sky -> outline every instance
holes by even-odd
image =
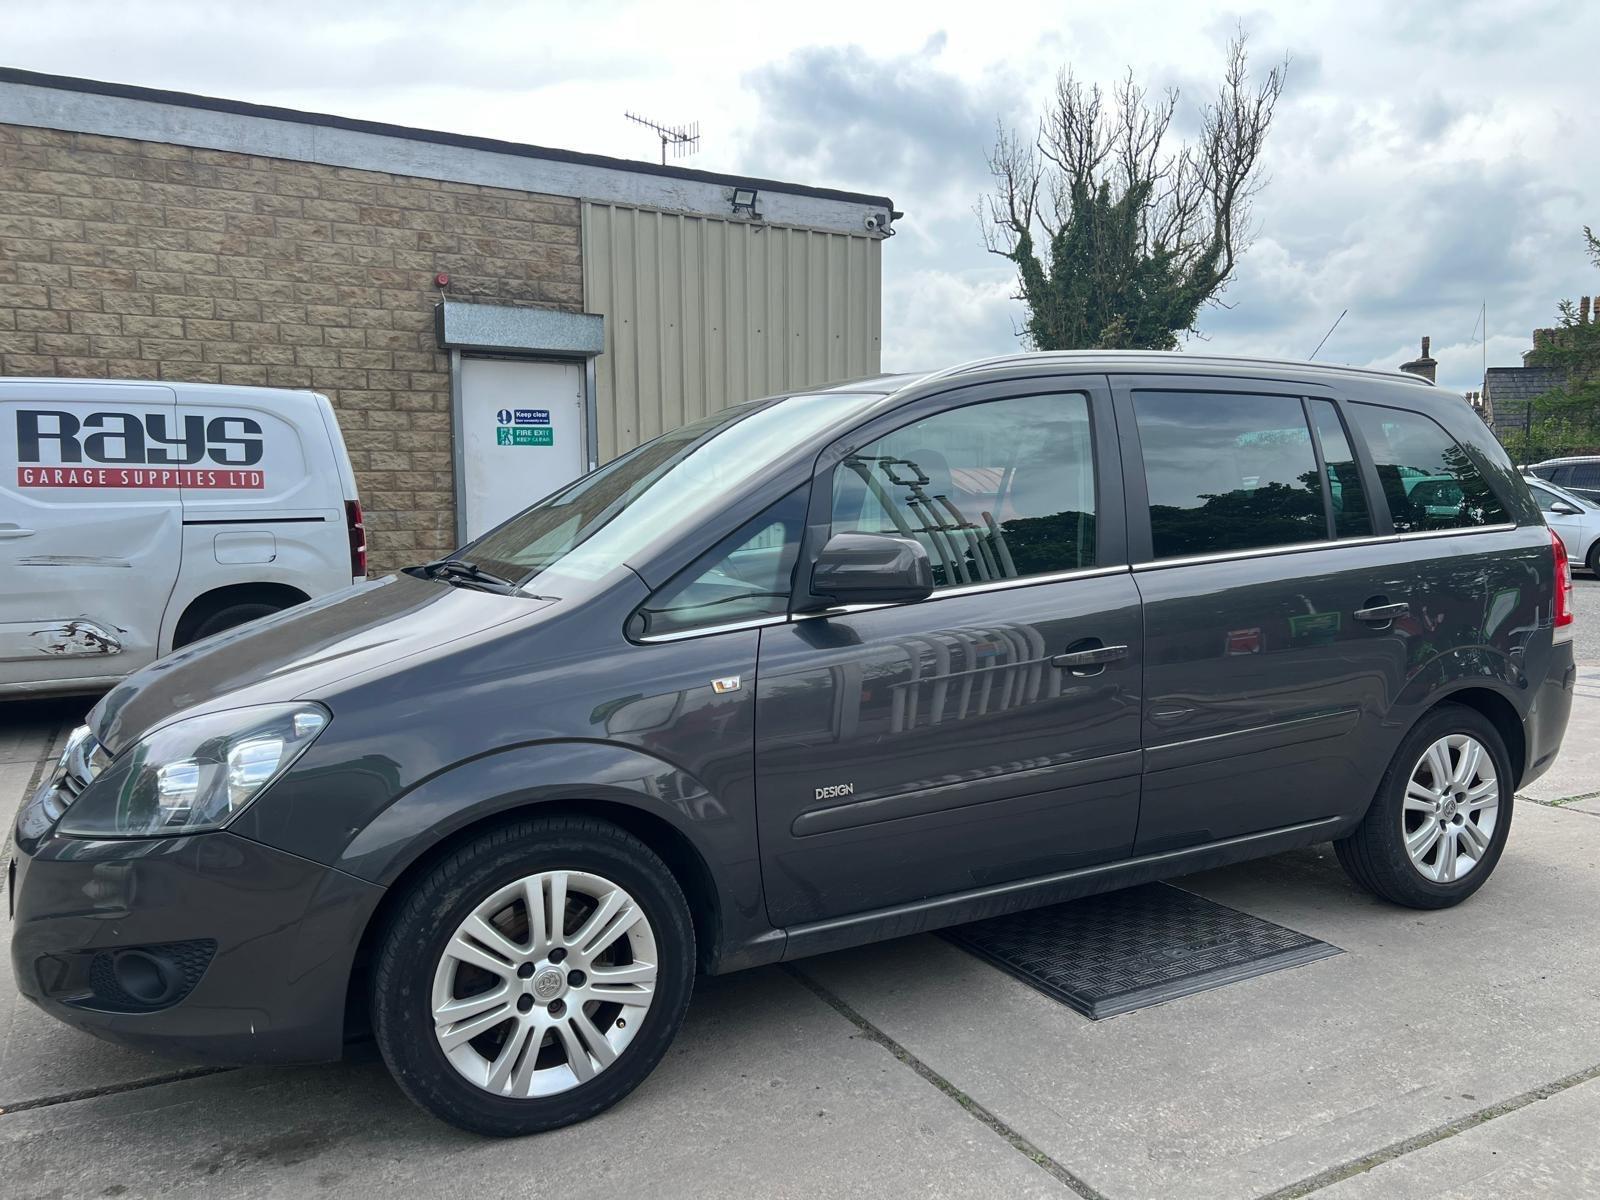
[[[1430,335],[1441,383],[1458,390],[1479,387],[1483,364],[1518,365],[1533,328],[1553,324],[1559,298],[1600,293],[1600,275],[1583,255],[1582,226],[1600,226],[1600,133],[1594,82],[1600,6],[1591,0],[1461,0],[1223,5],[1193,2],[922,4],[585,3],[275,0],[265,3],[70,0],[28,5],[11,0],[0,58],[8,66],[180,90],[631,158],[656,158],[654,136],[623,119],[629,109],[668,123],[699,121],[702,148],[682,165],[888,195],[905,214],[884,250],[883,366],[918,370],[1018,348],[1023,314],[1011,265],[985,251],[976,209],[990,182],[985,161],[998,124],[1032,132],[1061,68],[1109,85],[1130,70],[1139,82],[1181,93],[1172,137],[1193,133],[1198,109],[1215,91],[1231,33],[1246,30],[1256,72],[1289,55],[1289,77],[1262,163],[1267,184],[1253,208],[1254,240],[1220,303],[1206,308],[1186,351],[1306,358],[1345,309],[1318,360],[1390,368],[1417,355],[1420,336]]]

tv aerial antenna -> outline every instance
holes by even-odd
[[[698,121],[674,126],[665,125],[629,111],[624,113],[627,119],[652,130],[660,140],[662,165],[666,164],[669,145],[675,158],[683,157],[698,151],[700,137]]]

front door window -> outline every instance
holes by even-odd
[[[907,425],[853,452],[833,472],[832,532],[873,532],[913,537],[924,545],[933,564],[936,589],[1071,571],[1093,566],[1096,559],[1096,506],[1087,397],[1074,393],[1004,399],[950,410]]]

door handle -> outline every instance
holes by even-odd
[[[1049,660],[1051,666],[1068,669],[1101,666],[1107,663],[1126,658],[1129,652],[1128,645],[1107,645],[1056,655]]]
[[[1353,615],[1358,621],[1377,623],[1382,623],[1406,616],[1409,612],[1409,603],[1399,602],[1368,607],[1356,610]]]
[[[19,539],[34,535],[36,531],[12,525],[0,526],[0,540]]]

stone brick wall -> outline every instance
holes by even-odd
[[[451,297],[582,311],[579,206],[573,199],[170,145],[0,124],[0,374],[165,379],[314,389],[328,394],[338,413],[366,509],[373,574],[446,551],[454,542],[448,359],[433,343],[434,276],[447,272]]]

